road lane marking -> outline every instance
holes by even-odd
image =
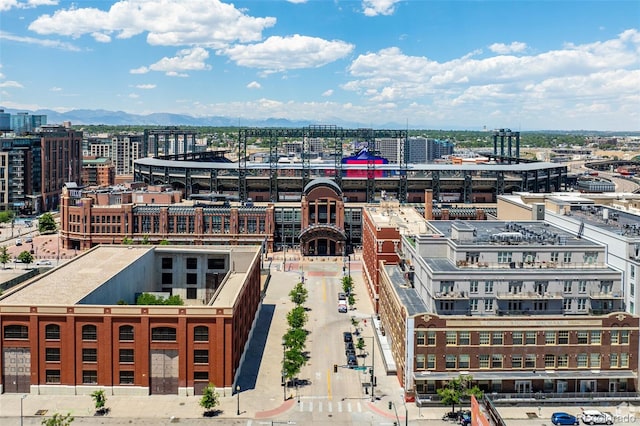
[[[331,384],[331,371],[329,368],[327,371],[327,387],[328,387],[327,391],[328,399],[330,400],[332,399]]]
[[[322,281],[323,298],[323,302],[326,302],[327,300],[326,284],[326,280],[323,276]]]

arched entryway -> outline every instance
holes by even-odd
[[[321,224],[314,224],[303,230],[300,235],[301,249],[303,255],[321,256],[330,256],[343,255],[346,240],[346,236],[343,230],[331,225]]]
[[[344,230],[344,204],[340,187],[332,179],[320,178],[312,181],[304,188],[301,207],[301,231],[299,235],[302,256],[329,256],[344,255],[346,244],[346,234]]]

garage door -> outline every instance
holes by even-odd
[[[4,392],[9,393],[26,393],[30,392],[30,372],[31,360],[29,348],[3,348],[3,378]]]
[[[178,350],[151,350],[151,394],[170,394],[177,395],[178,391]]]

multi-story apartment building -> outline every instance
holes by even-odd
[[[426,232],[402,236],[398,266],[384,263],[380,269],[379,315],[380,326],[389,342],[399,379],[407,394],[422,398],[431,396],[448,380],[461,374],[470,374],[485,392],[541,392],[574,393],[635,391],[637,387],[638,359],[638,317],[625,312],[621,272],[606,264],[607,247],[579,237],[545,221],[426,221]]]
[[[187,395],[201,394],[203,388],[212,383],[227,393],[233,389],[241,359],[260,305],[261,246],[227,248],[212,246],[200,247],[140,246],[100,246],[23,285],[16,286],[0,295],[0,327],[2,331],[0,342],[0,392],[17,393],[87,395],[99,388],[113,395],[137,395],[160,394]],[[136,305],[137,295],[147,292],[162,297],[179,295],[184,305]]]
[[[89,157],[85,156],[83,160],[82,177],[81,177],[83,185],[90,186],[96,186],[105,187],[114,185],[115,181],[115,168],[110,158],[103,158]]]
[[[451,155],[454,151],[454,144],[448,141],[444,141],[423,137],[411,137],[407,139],[405,147],[405,153],[406,163],[421,164],[434,161],[440,159],[444,156]]]
[[[389,163],[398,164],[400,163],[401,148],[401,144],[405,140],[398,138],[379,138],[375,140],[375,146],[376,154],[388,160]]]
[[[600,194],[554,193],[548,194],[516,193],[509,196],[498,197],[497,214],[499,219],[507,220],[530,215],[534,212],[539,218],[564,229],[581,238],[600,243],[606,244],[606,263],[622,273],[622,285],[621,290],[626,311],[632,314],[637,314],[637,308],[640,304],[640,294],[638,290],[640,269],[640,194]]]
[[[141,152],[144,140],[144,134],[116,134],[109,138],[105,137],[101,138],[94,137],[87,140],[88,146],[88,156],[103,158],[110,158],[115,168],[116,175],[129,175],[133,174],[133,169],[134,161],[142,157]]]
[[[58,209],[61,190],[66,182],[79,182],[82,168],[82,133],[62,126],[42,126],[41,131],[38,135],[41,139],[41,155],[42,173],[41,177],[42,197],[42,210],[46,211]]]

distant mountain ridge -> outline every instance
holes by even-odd
[[[364,127],[360,123],[348,123],[338,119],[327,123],[320,123],[302,120],[294,121],[282,118],[270,118],[262,120],[239,118],[233,118],[221,116],[206,116],[198,117],[186,114],[162,113],[154,113],[146,115],[133,114],[122,111],[96,110],[81,109],[73,110],[62,113],[53,110],[43,109],[33,111],[4,108],[0,106],[7,113],[14,114],[27,112],[32,115],[47,115],[47,124],[61,124],[65,121],[69,121],[74,125],[110,125],[114,126],[135,125],[164,126],[199,126],[222,127],[302,127],[315,124],[334,125],[346,127]],[[393,128],[403,128],[394,125]]]

